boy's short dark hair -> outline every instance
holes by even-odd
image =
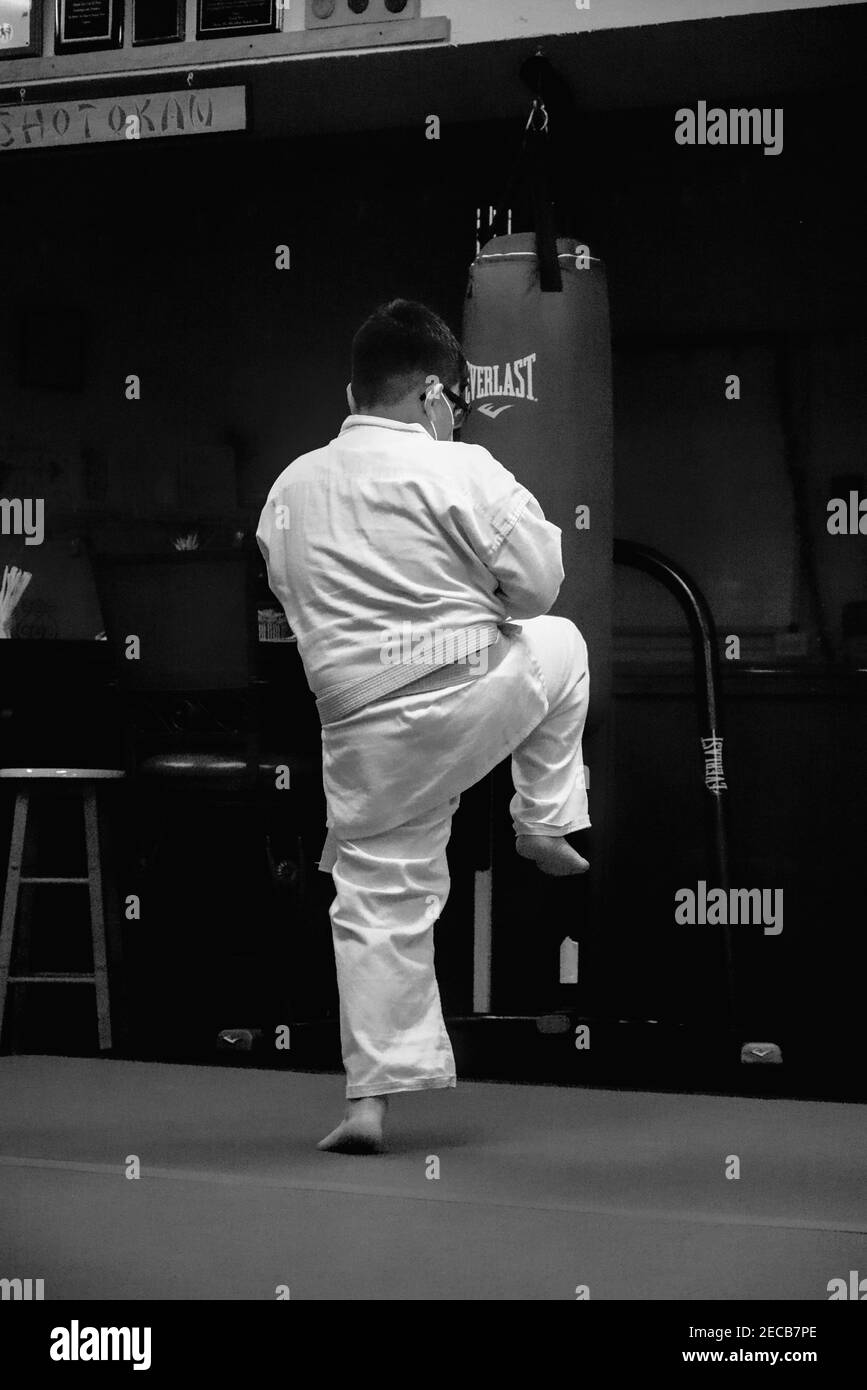
[[[418,375],[436,374],[446,388],[467,378],[466,360],[459,343],[445,322],[433,311],[420,303],[403,299],[396,299],[377,308],[356,332],[352,346],[352,391],[359,411],[366,412],[374,404],[391,405],[407,394]]]

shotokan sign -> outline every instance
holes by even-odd
[[[246,88],[242,86],[222,86],[217,88],[107,97],[75,96],[63,101],[0,106],[0,151],[56,147],[227,132],[246,129]]]

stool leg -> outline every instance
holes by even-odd
[[[18,902],[29,804],[29,795],[21,791],[16,797],[2,920],[0,927],[0,1038],[2,1033]]]
[[[16,963],[15,974],[31,974],[33,969],[32,928],[36,904],[36,887],[21,881],[19,891],[13,952]],[[7,1045],[10,1051],[18,1052],[24,1032],[29,987],[22,985],[8,989],[6,1012]],[[22,849],[22,880],[39,869],[38,848],[40,837],[38,817],[39,797],[28,791],[29,800],[25,840]]]
[[[118,844],[117,821],[120,813],[115,799],[97,791],[97,811],[103,885],[108,967],[113,1003],[113,1031],[115,1046],[124,1044],[128,1036],[128,1015],[126,979],[122,948],[122,931],[123,915],[120,902],[118,875],[121,864]]]
[[[84,794],[84,812],[90,903],[90,908],[99,1044],[101,1050],[111,1049],[112,1044],[109,992],[106,953],[106,941],[97,806],[95,790],[91,789]]]
[[[31,974],[33,968],[32,931],[35,903],[35,886],[22,883],[20,887],[15,932],[15,950],[18,974]],[[9,1050],[19,1052],[19,1042],[23,1035],[26,1014],[27,986],[10,987],[7,1000],[6,1023]],[[27,839],[29,844],[25,849],[23,867],[26,875],[30,870],[29,862],[31,855],[29,851],[37,837],[33,814],[35,808],[31,802]]]

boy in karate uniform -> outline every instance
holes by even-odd
[[[446,848],[459,796],[511,753],[515,794],[510,806],[518,852],[552,875],[583,873],[590,866],[563,838],[590,825],[581,744],[590,693],[586,643],[572,622],[547,615],[563,582],[560,529],[546,521],[537,500],[484,448],[452,440],[469,411],[467,365],[459,344],[441,318],[421,304],[397,299],[375,311],[354,336],[348,417],[332,442],[293,461],[272,486],[256,531],[273,590],[286,611],[321,718],[328,835],[319,868],[332,873],[336,895],[330,911],[339,991],[342,1051],[347,1080],[345,1118],[318,1147],[347,1152],[381,1152],[389,1094],[457,1084],[434,971],[434,925],[450,892]]]

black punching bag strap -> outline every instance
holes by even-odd
[[[542,98],[537,96],[534,100],[526,125],[521,146],[504,195],[494,213],[490,228],[491,236],[499,235],[498,227],[522,175],[524,184],[529,186],[531,199],[539,269],[540,287],[543,292],[562,292],[562,279],[558,258],[556,230],[549,175],[548,113]]]
[[[558,257],[556,227],[548,173],[547,112],[542,104],[541,109],[545,116],[545,124],[542,131],[533,136],[537,146],[530,164],[533,210],[541,292],[562,292],[562,278]]]

